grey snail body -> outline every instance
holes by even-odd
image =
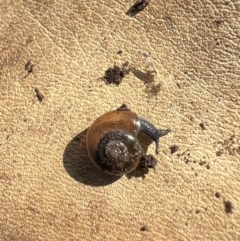
[[[123,104],[121,107],[114,111],[108,112],[97,118],[87,131],[86,141],[88,156],[96,167],[108,174],[120,176],[133,171],[138,166],[143,155],[144,155],[143,150],[137,138],[139,133],[142,132],[156,143],[156,152],[158,155],[159,149],[159,138],[167,134],[171,131],[170,129],[162,130],[156,129],[152,123],[146,119],[140,117],[129,109]]]

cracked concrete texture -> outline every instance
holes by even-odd
[[[125,14],[134,1],[120,0],[79,1],[29,0],[21,1],[9,0],[0,2],[0,137],[0,189],[1,193],[0,240],[234,240],[240,240],[240,177],[240,83],[239,79],[240,69],[240,5],[238,1],[152,1],[146,9],[132,18]],[[156,170],[149,173],[145,179],[123,177],[118,180],[112,177],[106,178],[93,167],[87,157],[85,146],[86,129],[101,114],[118,107],[124,102],[135,112],[150,119],[159,128],[172,128],[172,133],[162,139]],[[127,62],[139,72],[130,72],[119,86],[107,85],[100,79],[106,70],[115,64],[120,66]],[[153,77],[148,74],[151,68],[138,52],[148,50],[157,73]],[[233,203],[233,212],[226,213],[225,201]],[[36,87],[44,97],[40,103],[35,92]],[[180,149],[172,155],[170,149],[175,143]],[[29,73],[25,67],[29,60],[33,69]],[[154,145],[150,145],[147,152],[154,155]],[[148,226],[147,231],[139,231],[144,225]],[[116,54],[121,49],[123,54]]]

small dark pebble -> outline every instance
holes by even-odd
[[[233,207],[234,209],[233,203],[230,201],[224,201],[225,212],[228,214],[233,212]]]
[[[151,155],[143,155],[141,158],[140,162],[140,166],[142,169],[155,168],[155,167],[157,163],[157,159],[155,158]]]
[[[169,148],[171,152],[171,154],[173,154],[179,150],[179,146],[178,146],[174,144],[174,145]]]
[[[149,230],[148,226],[144,225],[144,226],[140,228],[140,231],[146,232],[144,231],[149,231]]]
[[[118,54],[122,54],[123,52],[124,51],[120,50],[116,53]]]
[[[34,66],[30,60],[25,64],[25,69],[27,72],[27,73],[24,78],[25,78],[30,74],[33,72],[33,68]]]
[[[126,13],[128,15],[132,17],[134,16],[145,9],[150,2],[150,0],[137,0],[130,8]]]
[[[205,125],[202,123],[200,123],[199,126],[200,126],[202,130],[206,130]]]
[[[44,96],[36,87],[34,90],[36,94],[36,98],[37,97],[39,102],[43,102],[42,101],[44,97]]]
[[[134,11],[138,12],[144,10],[146,6],[150,3],[150,0],[137,0],[133,6],[132,7],[132,11]]]
[[[210,165],[208,164],[207,163],[206,167],[209,171],[210,168]]]
[[[25,66],[25,70],[29,73],[33,72],[33,63],[32,65],[31,61],[28,61]]]
[[[108,84],[112,84],[112,83],[116,85],[119,85],[122,81],[124,77],[124,73],[121,69],[120,67],[115,65],[113,68],[111,67],[105,71],[105,74],[104,79]]]
[[[203,166],[202,165],[206,164],[206,161],[201,161],[200,160],[199,165]]]
[[[200,210],[198,208],[195,212],[196,214],[200,213]]]
[[[220,196],[220,192],[217,191],[215,194],[216,199],[217,198],[220,198],[221,194]]]
[[[132,110],[128,108],[126,104],[122,104],[118,109],[117,107],[117,111],[130,111]]]
[[[191,160],[187,159],[185,160],[185,164],[188,164],[190,161]]]

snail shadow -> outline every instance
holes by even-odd
[[[86,139],[87,129],[86,129],[74,137],[67,145],[64,151],[63,158],[63,163],[64,167],[67,172],[73,179],[86,185],[95,186],[105,186],[110,184],[116,181],[121,177],[117,176],[113,176],[105,174],[99,170],[93,165],[88,157],[86,147]]]

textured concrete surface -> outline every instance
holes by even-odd
[[[215,1],[202,0],[196,1],[152,0],[145,10],[133,17],[125,14],[135,1],[100,0],[96,1],[55,0],[1,0],[0,5],[0,159],[0,240],[185,240],[240,240],[240,61],[240,1],[221,0]],[[160,128],[172,128],[172,133],[162,139],[158,165],[144,179],[124,176],[117,180],[111,177],[107,178],[93,167],[86,154],[85,141],[86,129],[101,114],[118,107],[124,102],[135,112],[150,119]],[[119,86],[107,85],[100,78],[104,75],[104,71],[115,64],[119,66],[127,62],[136,68],[123,79]],[[138,51],[149,51],[157,73],[150,77],[151,68]],[[176,144],[180,149],[171,155],[170,147]],[[44,96],[43,100],[37,98],[35,88]],[[148,153],[154,154],[154,144],[148,147]],[[228,201],[233,205],[233,210],[227,205]],[[145,225],[148,231],[140,231]],[[116,54],[121,49],[123,54]]]

